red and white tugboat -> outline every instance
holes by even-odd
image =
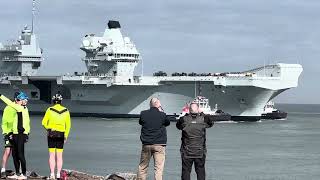
[[[216,104],[214,109],[211,109],[211,107],[209,104],[209,100],[203,96],[197,96],[192,102],[192,103],[196,103],[199,105],[199,109],[205,114],[213,115],[215,121],[231,121],[231,115],[222,111],[223,110],[219,110],[217,104]],[[178,117],[178,119],[181,117],[185,116],[188,112],[189,114],[189,107],[191,103],[189,102],[190,103],[185,103],[187,104],[183,107],[182,111]]]

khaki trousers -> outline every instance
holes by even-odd
[[[154,162],[154,179],[157,180],[162,180],[163,173],[165,160],[165,146],[159,145],[143,145],[142,147],[140,163],[138,169],[137,179],[140,180],[147,180],[147,174],[149,163],[152,156],[153,156]]]

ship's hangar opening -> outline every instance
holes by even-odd
[[[52,86],[57,84],[57,77],[49,76],[33,76],[28,78],[30,84],[32,84],[39,89],[40,93],[40,100],[44,101],[45,102],[49,103],[51,102],[51,98],[52,92],[51,93],[52,87]]]

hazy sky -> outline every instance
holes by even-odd
[[[42,65],[40,72],[48,74],[60,74],[68,72],[81,71],[85,70],[84,64],[80,59],[84,54],[79,48],[83,36],[87,33],[102,34],[109,19],[119,20],[122,26],[122,32],[134,41],[144,60],[144,73],[151,75],[154,71],[163,70],[170,73],[177,71],[194,72],[209,72],[240,71],[250,69],[264,64],[281,62],[288,63],[299,63],[303,65],[304,71],[300,79],[299,87],[285,92],[277,98],[277,102],[288,103],[320,103],[319,71],[320,47],[320,0],[314,0],[194,0],[190,1],[184,0],[164,0],[158,1],[146,0],[142,1],[134,0],[37,0],[36,25],[35,30],[39,37],[40,44],[44,51],[45,60]],[[24,25],[31,23],[31,0],[14,0],[6,1],[0,0],[0,42],[17,38]],[[140,66],[139,66],[136,73],[140,73]]]

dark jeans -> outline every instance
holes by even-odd
[[[197,176],[197,180],[205,180],[206,175],[205,174],[205,165],[206,155],[205,155],[201,158],[187,158],[182,155],[181,154],[182,164],[182,171],[181,180],[190,180],[190,176],[192,168],[193,162],[195,165],[195,169]]]
[[[13,140],[12,155],[16,172],[18,174],[20,173],[19,169],[21,164],[22,174],[26,175],[26,163],[24,151],[24,147],[26,140],[26,135],[24,134],[14,134],[13,136]]]

